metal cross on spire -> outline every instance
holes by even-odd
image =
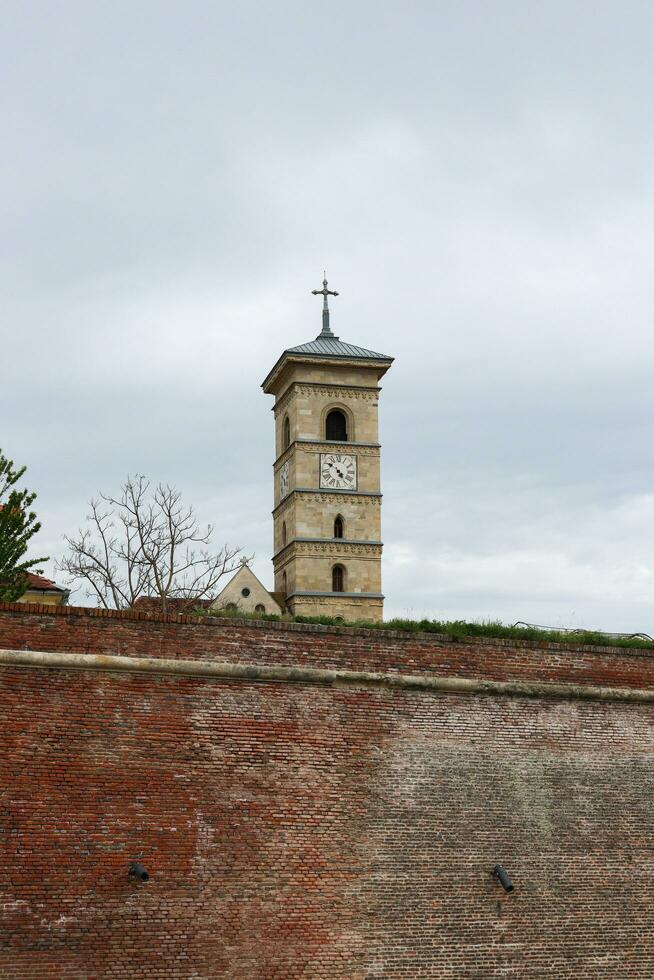
[[[312,290],[313,295],[323,295],[322,328],[320,336],[334,336],[330,328],[329,310],[328,303],[328,295],[339,296],[339,292],[328,289],[328,282],[326,278],[326,271],[324,271],[323,286],[322,290]]]

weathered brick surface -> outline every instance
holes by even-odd
[[[654,975],[653,904],[654,705],[449,695],[384,688],[332,687],[5,667],[0,668],[0,977],[12,980],[133,977],[364,980],[381,978],[536,977],[650,978]],[[214,624],[6,606],[0,609],[0,647],[27,649],[294,664],[653,687],[651,652],[495,642],[455,643],[433,637],[231,621]],[[506,896],[488,873],[498,861],[509,870],[517,889]],[[127,877],[128,864],[139,858],[153,875],[144,886]]]

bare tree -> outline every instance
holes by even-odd
[[[57,565],[58,569],[87,586],[87,596],[106,608],[131,608],[141,596],[154,599],[157,610],[167,612],[173,599],[175,612],[188,609],[202,599],[210,600],[215,597],[217,584],[222,577],[239,567],[241,549],[225,545],[213,554],[209,549],[213,526],[200,527],[192,507],[185,505],[177,489],[160,483],[151,491],[151,484],[142,474],[126,480],[118,498],[103,494],[91,503],[87,521],[90,526],[79,531],[76,537],[65,537],[69,552]]]

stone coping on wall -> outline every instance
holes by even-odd
[[[235,664],[227,662],[217,663],[210,660],[182,660],[71,653],[56,651],[0,650],[0,667],[11,667],[95,671],[125,673],[165,674],[222,681],[271,682],[305,685],[386,687],[450,695],[481,695],[578,700],[613,701],[642,704],[654,704],[654,690],[605,687],[590,685],[524,682],[520,681],[504,682],[456,677],[424,676],[378,672],[260,665],[251,663]]]
[[[262,619],[246,619],[239,617],[221,617],[155,613],[132,610],[116,610],[82,606],[55,606],[42,603],[24,603],[0,601],[0,612],[16,613],[23,617],[38,616],[102,619],[130,622],[149,622],[155,624],[191,625],[195,627],[267,630],[295,633],[323,633],[395,641],[432,643],[437,646],[464,643],[472,646],[516,649],[549,650],[630,656],[650,659],[654,658],[654,647],[633,647],[618,645],[598,645],[565,641],[541,640],[522,638],[477,636],[453,637],[448,634],[428,631],[397,630],[349,625],[331,625]]]

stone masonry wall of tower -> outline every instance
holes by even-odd
[[[378,416],[380,380],[393,358],[343,342],[331,332],[325,301],[322,331],[314,341],[285,350],[263,383],[264,392],[274,395],[275,435],[273,537],[274,590],[285,595],[289,610],[295,615],[329,615],[349,621],[379,621],[383,618],[380,459]]]

